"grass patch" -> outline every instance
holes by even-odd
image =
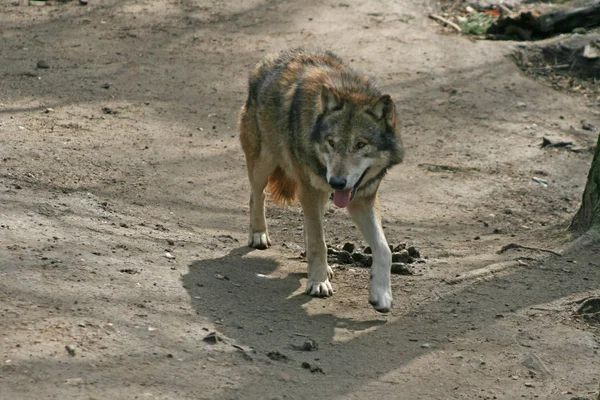
[[[465,21],[457,23],[461,28],[463,34],[477,35],[481,35],[485,34],[491,25],[493,21],[492,15],[484,13],[475,12],[469,15]]]

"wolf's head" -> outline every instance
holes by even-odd
[[[328,86],[322,88],[320,102],[320,113],[313,128],[312,137],[320,160],[326,167],[326,180],[334,191],[334,203],[339,207],[346,207],[354,196],[360,191],[366,195],[370,194],[376,190],[380,180],[390,167],[402,161],[403,150],[398,130],[395,106],[389,95],[383,95],[373,98],[366,98],[348,93],[340,93]]]

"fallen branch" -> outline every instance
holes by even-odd
[[[509,14],[508,16],[499,18],[496,22],[492,24],[488,31],[492,38],[517,38],[521,40],[538,39],[544,38],[561,33],[571,33],[575,28],[582,27],[588,29],[600,25],[600,4],[597,3],[587,7],[577,8],[562,7],[564,8],[551,8],[544,10],[536,10],[532,9],[523,11],[517,15]]]
[[[574,146],[574,143],[569,141],[568,143],[567,141],[553,142],[544,136],[543,139],[541,146],[540,144],[540,148],[544,148],[548,147],[555,148],[560,148],[565,147]]]
[[[489,265],[475,270],[469,271],[461,275],[445,280],[445,283],[449,285],[454,285],[462,282],[469,281],[477,279],[485,279],[493,275],[506,269],[518,266],[520,264],[516,261],[509,261],[505,262],[494,263]]]
[[[429,18],[436,20],[445,24],[451,27],[460,33],[462,30],[458,25],[438,15],[434,14],[429,14]]]
[[[539,311],[554,312],[559,312],[564,310],[560,308],[549,308],[537,306],[533,306],[528,308],[531,310]]]
[[[419,167],[423,167],[427,168],[429,172],[439,172],[443,171],[456,172],[479,171],[477,168],[467,167],[453,166],[437,164],[426,163],[417,164]]]
[[[526,246],[520,245],[516,243],[510,243],[503,246],[502,247],[498,252],[498,254],[501,254],[510,249],[518,248],[536,251],[545,252],[555,255],[562,258],[562,254],[559,253],[552,250]]]

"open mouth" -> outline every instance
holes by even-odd
[[[367,168],[360,177],[359,179],[354,186],[351,193],[350,200],[351,201],[354,197],[362,181],[369,169],[370,168]]]
[[[368,170],[368,167],[363,173],[352,189],[346,190],[335,190],[333,194],[333,201],[335,205],[341,208],[347,207],[350,202],[354,197],[359,188],[362,181]]]

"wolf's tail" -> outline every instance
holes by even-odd
[[[270,192],[270,197],[276,204],[292,204],[297,199],[298,187],[298,183],[286,175],[284,171],[279,166],[268,176],[268,185],[267,187]]]

